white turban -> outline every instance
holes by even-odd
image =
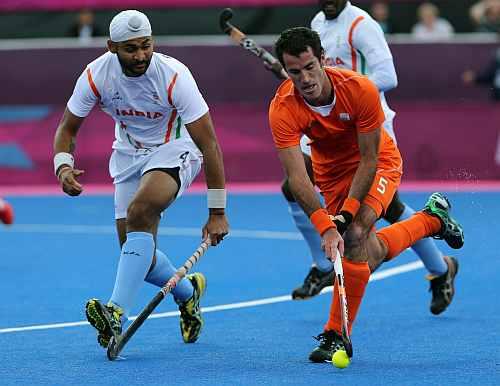
[[[141,37],[152,36],[152,28],[147,16],[139,11],[133,10],[127,10],[119,13],[112,19],[109,29],[110,31],[110,39],[114,42],[121,42]]]

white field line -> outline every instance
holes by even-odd
[[[291,295],[283,295],[274,297],[259,299],[250,301],[202,307],[204,313],[223,311],[236,309],[253,307],[283,302],[292,301]],[[85,321],[58,323],[51,324],[37,325],[7,328],[0,329],[0,334],[38,330],[58,329],[62,328],[73,327],[88,325],[89,323]],[[376,272],[370,276],[370,281],[376,281],[385,279],[394,276],[419,269],[423,267],[422,261],[415,261],[410,263],[405,264],[392,268]],[[179,315],[179,311],[172,311],[168,312],[151,314],[150,319],[171,317]],[[324,294],[332,292],[333,287],[327,287],[320,292]],[[137,316],[133,316],[128,319],[133,321]]]
[[[102,235],[115,234],[117,229],[113,226],[81,225],[68,225],[60,224],[56,225],[40,224],[20,224],[4,228],[1,232],[10,233],[38,233],[61,234],[93,234]],[[263,230],[252,230],[232,229],[227,237],[236,238],[267,239],[284,240],[303,240],[302,234],[295,232],[271,231]],[[188,236],[201,237],[201,228],[179,227],[160,227],[158,231],[158,235],[175,236]]]

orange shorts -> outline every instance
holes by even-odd
[[[387,170],[379,169],[376,173],[373,183],[363,202],[374,210],[378,219],[384,214],[392,201],[394,195],[400,184],[402,174],[400,170]],[[319,186],[323,194],[328,212],[333,215],[338,214],[345,200],[348,196],[354,174],[342,178],[334,181],[328,181],[329,190],[324,190]]]

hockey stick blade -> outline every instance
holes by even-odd
[[[120,336],[116,337],[112,337],[108,345],[107,354],[108,359],[111,361],[115,360],[124,347],[130,339],[163,299],[167,295],[164,295],[163,291],[159,291],[152,300],[143,310],[131,324],[127,330]]]

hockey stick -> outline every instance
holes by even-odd
[[[278,60],[264,48],[260,46],[252,39],[248,37],[236,27],[229,22],[233,15],[233,12],[231,8],[225,8],[221,13],[219,19],[219,24],[222,31],[230,36],[230,37],[234,42],[258,57],[271,68],[269,68],[279,79],[287,79],[288,75]]]
[[[344,283],[344,277],[342,263],[340,254],[337,250],[337,256],[334,262],[334,268],[337,282],[338,286],[338,293],[340,302],[342,321],[342,337],[345,349],[348,356],[350,359],[353,355],[353,350],[348,328],[348,309],[347,304],[346,293]]]
[[[197,249],[185,262],[168,281],[142,311],[122,335],[112,337],[108,345],[107,352],[107,356],[110,361],[112,361],[116,359],[121,351],[137,330],[145,321],[158,305],[171,291],[201,257],[207,250],[210,245],[210,239],[206,238]]]

